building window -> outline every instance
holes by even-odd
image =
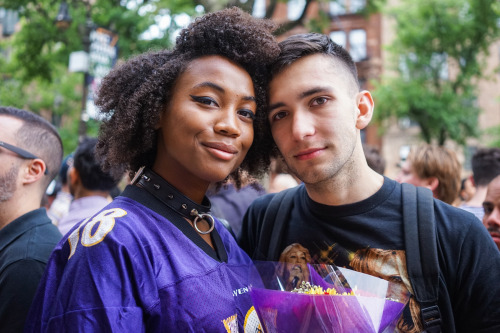
[[[299,18],[303,11],[305,6],[305,0],[289,0],[288,2],[287,9],[288,19],[291,20],[296,20]]]
[[[331,15],[337,16],[338,15],[342,15],[346,14],[346,11],[345,0],[336,0],[334,1],[330,1],[329,6],[329,10]]]
[[[266,0],[255,0],[254,4],[253,9],[252,15],[255,17],[261,18],[265,17],[266,11]]]
[[[330,33],[330,37],[332,41],[341,46],[345,48],[347,47],[346,42],[346,33],[343,31],[334,31]]]
[[[363,29],[356,29],[350,31],[349,36],[349,51],[351,56],[355,62],[358,62],[367,59],[366,36],[366,31]]]
[[[350,0],[350,4],[349,9],[350,13],[356,13],[362,11],[366,6],[366,0]]]
[[[347,35],[345,31],[332,31],[330,34],[330,38],[337,44],[343,47],[348,51],[355,62],[363,61],[367,59],[366,35],[366,31],[363,29],[354,29],[347,33]],[[348,37],[348,43],[346,42]]]

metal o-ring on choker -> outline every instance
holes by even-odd
[[[193,209],[191,212],[191,216],[195,216],[195,218],[193,222],[193,225],[197,232],[201,234],[208,234],[213,231],[215,223],[214,218],[210,215],[205,213],[199,214],[197,210]],[[202,231],[198,228],[197,223],[201,220],[205,220],[210,226],[209,230],[205,231]]]

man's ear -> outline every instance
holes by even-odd
[[[68,178],[68,182],[73,188],[79,181],[79,174],[76,168],[72,166],[71,166],[68,171],[67,178]]]
[[[363,90],[356,95],[356,100],[358,111],[356,122],[356,127],[360,130],[366,127],[370,122],[372,118],[374,109],[374,102],[371,94],[368,90]]]
[[[473,175],[470,175],[468,178],[470,179],[471,183],[475,188],[476,186]]]
[[[430,188],[434,193],[439,185],[439,181],[437,177],[429,177],[426,181],[428,185],[426,187]]]
[[[37,182],[39,180],[45,176],[46,166],[45,162],[42,160],[37,158],[29,161],[29,164],[26,165],[26,171],[24,175],[23,182],[23,184],[29,184]]]

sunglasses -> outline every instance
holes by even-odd
[[[2,141],[0,141],[0,146],[17,154],[21,157],[25,159],[39,159],[37,156],[21,148],[14,146]],[[48,174],[48,169],[47,167],[44,173],[45,175]]]

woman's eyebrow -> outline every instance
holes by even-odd
[[[226,92],[224,88],[214,83],[209,81],[204,81],[206,82],[202,82],[194,86],[194,88],[210,87],[222,93],[224,93]],[[256,98],[253,96],[244,96],[243,99],[244,100],[256,102]]]
[[[220,93],[225,93],[225,89],[220,86],[214,83],[209,81],[205,81],[205,82],[200,83],[194,86],[194,88],[210,87],[216,90],[222,92]]]

